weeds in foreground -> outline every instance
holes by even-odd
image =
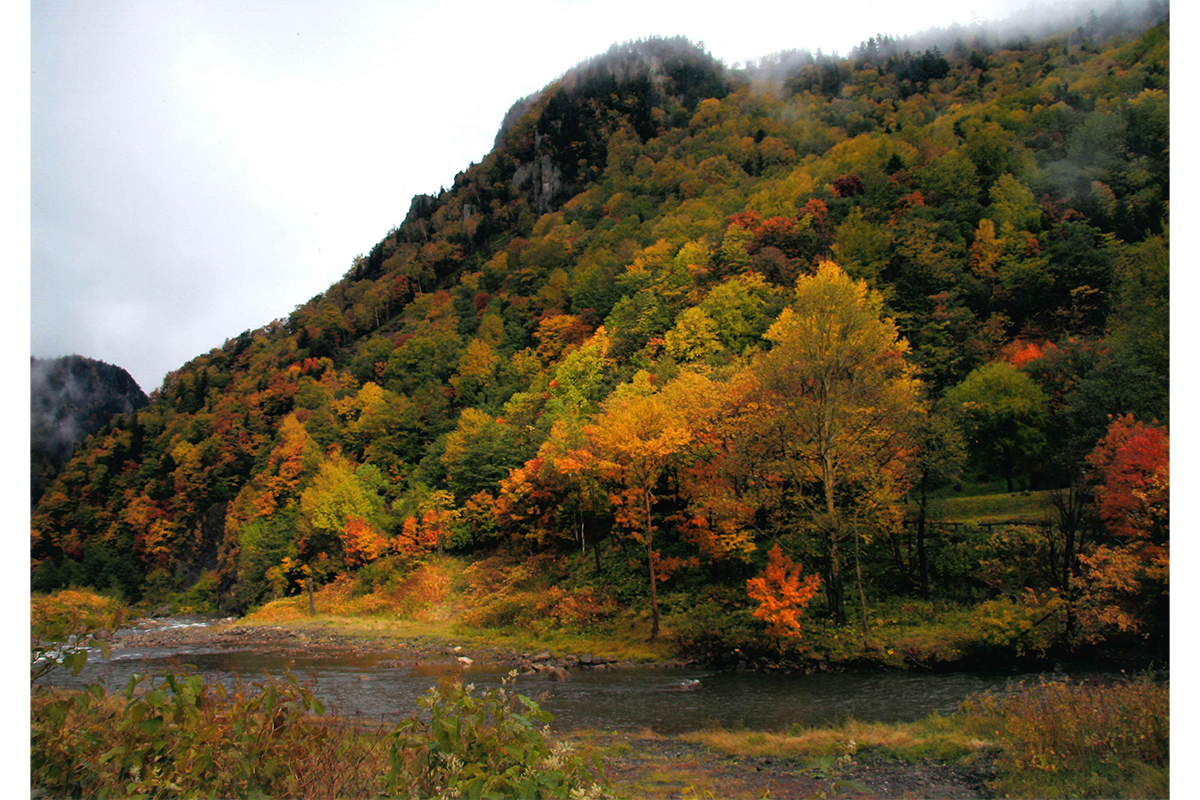
[[[996,736],[1002,745],[1000,790],[1018,797],[1165,797],[1169,795],[1169,743],[1170,721],[1169,684],[1144,676],[1110,683],[1044,681],[1034,686],[1019,686],[1005,696],[987,695],[964,701],[958,715],[964,728]]]
[[[454,680],[444,681],[417,702],[428,715],[405,720],[388,736],[390,768],[384,781],[386,793],[412,797],[469,797],[572,798],[596,800],[604,796],[603,767],[595,755],[590,763],[566,741],[548,741],[550,715],[527,697],[508,693],[507,685],[517,676],[514,670],[503,685],[477,697],[473,687]]]
[[[97,684],[80,693],[38,688],[31,701],[31,775],[34,788],[54,797],[142,796],[299,797],[368,796],[374,791],[375,778],[388,763],[378,739],[360,734],[348,723],[325,724],[318,716],[323,710],[319,701],[293,678],[227,689],[223,685],[205,682],[200,676],[166,674],[155,677],[135,675],[120,695],[107,695]]]
[[[370,730],[344,719],[323,717],[323,704],[292,677],[227,689],[200,676],[167,674],[155,676],[134,675],[120,695],[107,694],[98,684],[76,693],[35,685],[31,700],[31,779],[35,797],[277,797],[300,798],[355,797],[494,797],[599,799],[606,796],[600,761],[589,762],[567,743],[548,739],[550,715],[529,699],[500,687],[481,696],[456,681],[442,683],[418,703],[423,713],[401,723],[391,732]]]

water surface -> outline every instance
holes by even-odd
[[[1042,674],[1011,671],[933,674],[910,672],[854,672],[814,675],[639,667],[613,670],[572,670],[566,682],[549,681],[540,676],[518,678],[514,689],[536,700],[555,715],[554,727],[560,731],[587,728],[619,730],[650,729],[661,734],[675,734],[715,725],[763,730],[784,730],[799,725],[823,725],[851,717],[866,721],[896,722],[915,721],[933,712],[952,713],[964,698],[978,692],[1004,690],[1011,682],[1037,680]],[[95,653],[78,679],[56,672],[55,683],[70,685],[101,681],[114,691],[123,687],[132,674],[191,668],[207,678],[227,684],[261,681],[266,673],[279,678],[289,670],[312,687],[330,711],[393,723],[415,712],[415,700],[444,676],[456,674],[481,690],[499,685],[509,669],[492,666],[395,666],[395,654],[350,654],[279,646],[262,650],[239,647],[116,648],[108,660]]]

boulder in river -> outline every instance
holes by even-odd
[[[565,681],[569,679],[570,675],[568,671],[560,667],[550,667],[547,671],[550,680],[557,681]]]

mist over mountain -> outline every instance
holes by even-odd
[[[49,483],[85,439],[105,426],[114,415],[132,413],[146,406],[149,400],[131,376],[123,368],[77,355],[53,359],[31,358],[31,499],[35,504]]]

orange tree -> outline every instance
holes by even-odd
[[[692,439],[691,431],[679,410],[664,393],[652,390],[646,380],[636,381],[624,391],[619,390],[604,402],[595,423],[584,428],[594,454],[596,470],[622,488],[612,499],[618,510],[617,519],[633,539],[646,548],[649,578],[652,619],[651,640],[657,639],[659,629],[656,566],[657,554],[654,548],[655,525],[653,516],[656,488],[665,471],[679,456]]]

